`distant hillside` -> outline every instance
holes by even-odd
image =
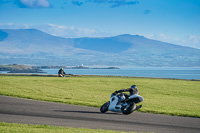
[[[48,53],[55,53],[59,51],[60,52],[64,53],[66,52],[65,49],[72,49],[73,51],[73,47],[69,44],[71,44],[71,39],[69,39],[58,37],[53,36],[45,33],[38,30],[33,29],[29,29],[25,30],[23,29],[21,30],[0,30],[0,35],[2,35],[4,36],[2,40],[1,38],[0,44],[1,48],[0,47],[0,52],[4,53],[15,54],[24,54],[43,53],[41,52]]]
[[[74,46],[77,48],[92,50],[97,51],[109,53],[118,53],[128,50],[132,45],[131,43],[123,41],[119,41],[121,40],[117,37],[107,37],[105,38],[81,38],[73,39],[74,41]]]
[[[0,65],[0,71],[8,71],[8,73],[44,73],[41,69],[37,68],[35,68],[31,66],[21,65],[13,64],[11,65]]]
[[[92,38],[64,38],[51,35],[40,31],[35,29],[9,30],[3,29],[5,30],[0,30],[0,64],[19,64],[42,65],[78,65],[82,64],[90,66],[92,65],[123,66],[154,66],[187,67],[200,66],[200,50],[196,49],[172,44],[149,39],[142,36],[125,34],[117,36],[110,37]]]

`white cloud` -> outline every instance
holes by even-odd
[[[27,29],[31,27],[27,24],[19,24],[21,25],[17,24],[15,24],[10,22],[6,24],[4,24],[0,23],[0,29]]]
[[[200,42],[200,36],[192,35],[189,36],[190,41],[194,44],[199,44]]]
[[[160,33],[159,36],[160,38],[165,39],[169,39],[170,37],[162,33]]]
[[[45,8],[50,7],[50,2],[49,4],[48,0],[16,0],[16,5],[17,5],[21,8]]]
[[[111,36],[111,33],[104,32],[93,29],[83,28],[79,28],[71,26],[60,25],[52,24],[48,24],[38,25],[32,26],[27,24],[23,24],[19,25],[11,23],[6,23],[8,24],[0,24],[0,29],[28,29],[32,28],[37,29],[52,35],[57,36],[68,38],[72,38],[87,37],[100,37]]]
[[[157,35],[155,34],[151,34],[143,35],[146,37],[150,39],[158,40],[161,41],[170,43],[184,46],[191,47],[195,48],[200,49],[200,36],[194,35],[188,35],[187,37],[183,36],[185,37],[176,37],[164,34],[165,33],[161,33]]]
[[[47,24],[45,25],[41,25],[33,27],[37,29],[38,29],[47,33],[57,36],[68,38],[86,37],[91,37],[102,36],[102,33],[96,30],[92,29],[82,28],[78,28],[71,26],[58,25],[54,24]]]

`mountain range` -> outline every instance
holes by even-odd
[[[0,29],[0,64],[18,64],[41,65],[66,65],[70,66],[83,64],[89,66],[99,65],[108,66],[125,66],[166,67],[200,67],[200,49],[191,48],[149,39],[142,36],[136,35],[125,34],[111,37],[102,37],[92,38],[88,37],[82,38],[65,38],[51,35],[35,29],[21,29],[17,30],[7,29]]]

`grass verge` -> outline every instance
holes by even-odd
[[[99,107],[104,103],[108,101],[111,93],[117,90],[130,87],[132,84],[136,84],[138,87],[140,95],[144,97],[143,107],[139,111],[146,112],[163,114],[183,116],[200,117],[200,81],[175,80],[171,79],[161,79],[141,78],[119,77],[93,76],[69,77],[63,78],[55,77],[21,76],[6,76],[0,75],[0,95],[12,96],[17,97],[39,100],[45,101],[56,102],[88,106]]]
[[[62,127],[53,126],[45,125],[36,125],[26,124],[22,124],[8,123],[0,122],[0,132],[3,133],[95,133],[125,133],[127,132],[114,131],[108,130],[94,129],[78,128]]]

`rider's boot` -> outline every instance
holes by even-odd
[[[137,105],[135,110],[137,110],[141,108],[143,106],[141,105],[138,106]]]

